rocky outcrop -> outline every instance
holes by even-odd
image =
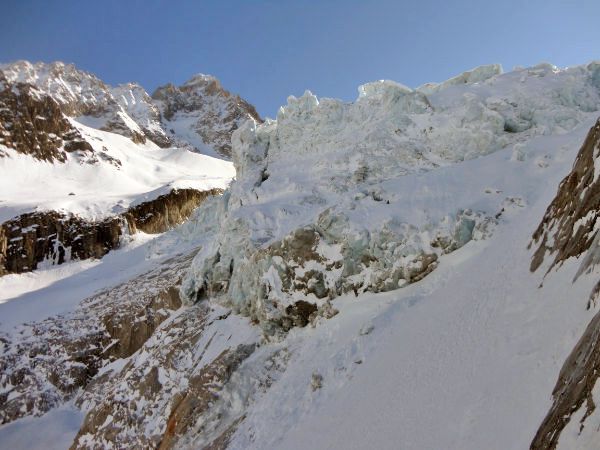
[[[157,102],[162,113],[165,128],[173,130],[173,134],[177,134],[177,119],[184,119],[191,124],[189,131],[198,135],[203,144],[207,145],[226,157],[231,157],[231,134],[248,119],[253,119],[261,123],[260,117],[254,107],[237,95],[232,94],[223,88],[216,78],[206,75],[197,75],[179,87],[170,84],[160,87],[152,94],[152,98]]]
[[[4,273],[21,273],[37,269],[39,264],[46,261],[50,264],[60,264],[73,259],[101,258],[109,251],[118,247],[120,243],[120,239],[125,230],[126,222],[117,216],[100,222],[91,222],[73,215],[68,215],[54,211],[24,214],[1,225],[2,230],[0,241],[4,239],[4,244],[0,244],[0,248],[5,248],[3,269]]]
[[[177,288],[183,273],[195,253],[165,261],[155,270],[84,300],[74,311],[63,316],[54,317],[35,323],[22,325],[12,334],[0,334],[0,425],[28,415],[40,415],[70,399],[81,389],[86,387],[104,365],[117,359],[128,357],[138,351],[160,324],[166,320],[181,305]]]
[[[184,222],[198,206],[208,197],[222,194],[222,190],[218,189],[213,189],[205,191],[199,191],[195,189],[174,189],[167,194],[162,195],[153,200],[147,201],[132,207],[123,215],[127,221],[131,234],[140,231],[151,234],[163,232],[171,228]]]
[[[600,215],[600,184],[597,165],[600,157],[600,118],[589,132],[577,156],[571,172],[560,183],[557,194],[551,203],[534,235],[530,245],[537,245],[531,264],[531,272],[537,269],[547,262],[548,272],[570,258],[584,256],[575,279],[581,274],[594,268],[598,262],[599,249],[597,221]],[[562,432],[581,408],[586,408],[578,426],[580,433],[586,425],[586,420],[594,411],[596,407],[592,392],[600,374],[600,312],[594,317],[562,366],[557,382],[552,393],[553,403],[537,432],[531,444],[531,450],[556,449]],[[588,307],[594,302],[600,290],[600,280],[590,294]]]
[[[596,407],[592,392],[600,374],[600,313],[596,313],[580,339],[563,365],[552,393],[554,401],[549,411],[539,428],[530,446],[531,450],[552,450],[557,448],[562,431],[569,423],[575,413],[583,407],[586,411],[580,420],[579,427],[580,432],[585,426],[585,421],[594,411]]]
[[[190,378],[187,390],[183,394],[179,394],[173,401],[174,406],[167,421],[167,427],[158,447],[162,450],[176,448],[176,444],[179,438],[187,433],[190,428],[196,423],[199,415],[208,410],[218,397],[217,391],[224,386],[238,367],[254,350],[255,345],[241,345],[236,348],[225,350],[214,359],[210,364],[206,366],[197,374]]]
[[[239,336],[228,334],[222,335],[219,327],[236,327],[238,333],[244,335],[249,326],[228,313],[220,314],[205,303],[183,309],[176,317],[160,326],[153,337],[144,344],[140,351],[132,356],[123,368],[98,377],[76,401],[88,413],[71,449],[104,447],[109,443],[118,448],[188,448],[180,442],[183,437],[198,436],[226,440],[227,430],[233,430],[241,417],[229,418],[218,410],[224,390],[242,364],[256,350],[255,337],[242,344]],[[215,413],[215,424],[207,418]],[[195,448],[205,448],[202,444]]]
[[[61,213],[55,211],[27,213],[0,225],[0,275],[25,272],[37,269],[39,264],[45,262],[52,265],[61,264],[70,260],[80,260],[92,258],[101,258],[110,251],[120,246],[122,236],[140,231],[147,233],[159,233],[164,232],[184,222],[196,208],[208,197],[221,194],[221,190],[198,191],[193,189],[174,189],[169,193],[155,199],[130,208],[126,213],[97,222],[89,221],[74,215]]]
[[[540,224],[534,234],[531,245],[537,246],[531,265],[531,271],[536,271],[548,256],[552,258],[548,271],[569,258],[580,256],[589,249],[597,232],[597,221],[600,216],[600,167],[595,166],[600,163],[598,159],[600,151],[600,119],[588,134],[577,156],[571,172],[560,183],[557,194],[549,206]]]
[[[92,74],[76,68],[73,64],[66,64],[61,62],[45,63],[31,63],[23,60],[12,63],[0,65],[0,69],[9,83],[28,83],[52,97],[60,106],[65,115],[74,117],[81,116],[91,116],[98,117],[105,112],[108,105],[114,100],[110,94],[108,86]]]
[[[0,144],[24,154],[30,155],[37,159],[51,162],[56,160],[62,162],[66,161],[66,152],[81,151],[92,152],[92,146],[84,140],[80,134],[63,114],[59,105],[49,96],[27,84],[21,83],[10,85],[0,71]]]
[[[161,147],[167,147],[173,144],[172,140],[161,126],[161,116],[160,111],[144,88],[135,83],[126,83],[110,89],[111,93],[117,103],[137,124],[140,128],[143,135]]]

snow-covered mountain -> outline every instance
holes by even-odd
[[[178,146],[190,146],[197,151],[225,156],[229,154],[231,133],[245,121],[250,118],[260,121],[260,117],[253,107],[238,96],[226,91],[214,77],[198,74],[178,88],[171,84],[158,88],[152,97],[137,83],[122,84],[115,87],[106,84],[92,74],[78,69],[73,65],[60,62],[33,64],[24,60],[13,63],[0,65],[0,70],[8,84],[24,83],[34,86],[57,102],[64,114],[90,127],[123,135],[130,138],[135,142],[143,143],[148,139],[161,147]]]
[[[105,84],[94,75],[60,62],[46,64],[21,61],[0,66],[0,227],[0,274],[33,270],[42,262],[61,263],[72,258],[101,257],[108,251],[119,246],[123,237],[137,231],[158,232],[179,223],[210,193],[214,194],[225,188],[235,173],[225,156],[232,133],[246,118],[260,119],[252,106],[222,88],[216,79],[207,76],[195,77],[180,89],[174,88],[177,96],[164,95],[161,101],[154,101],[141,86],[131,83],[114,87]],[[141,211],[154,217],[152,227],[140,226],[140,217]],[[179,119],[173,115],[180,110],[186,117]],[[187,129],[191,116],[195,121],[192,128]],[[208,80],[202,88],[198,79]],[[156,92],[171,92],[166,87]],[[181,135],[173,130],[184,130]]]
[[[142,87],[133,83],[112,88],[92,74],[78,69],[73,65],[60,62],[32,64],[26,61],[19,61],[14,63],[1,65],[0,69],[9,84],[22,83],[29,84],[34,86],[57,102],[65,115],[76,118],[82,123],[98,129],[115,132],[131,138],[135,142],[145,142],[147,136],[160,146],[167,146],[169,142],[164,131],[160,126],[160,115],[158,110]]]
[[[503,73],[498,65],[479,67],[446,81],[413,89],[388,80],[363,84],[354,103],[318,98],[308,92],[281,108],[275,120],[241,120],[222,106],[222,127],[210,125],[216,136],[235,122],[230,148],[236,177],[222,196],[208,197],[184,224],[155,238],[136,239],[97,262],[80,261],[27,274],[0,277],[0,368],[0,442],[10,447],[43,447],[100,448],[228,448],[232,449],[355,448],[457,449],[596,448],[599,440],[597,402],[598,180],[600,93],[600,62],[564,69],[545,64]],[[195,95],[223,98],[216,80],[201,75],[179,88],[167,86],[153,95],[163,129],[180,139],[202,123]],[[106,135],[68,118],[87,143]],[[139,149],[128,137],[116,136]]]
[[[152,97],[160,110],[164,128],[172,139],[185,141],[204,152],[216,151],[218,155],[231,156],[231,134],[245,122],[250,119],[261,122],[260,117],[254,107],[238,96],[232,94],[223,88],[218,80],[210,75],[198,74],[179,87],[170,84],[157,88]]]

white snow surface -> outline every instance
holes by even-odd
[[[82,411],[71,404],[67,404],[52,410],[40,417],[27,417],[0,427],[0,445],[6,449],[51,450],[64,450],[69,448],[80,427],[84,417]]]
[[[81,152],[69,153],[67,163],[50,163],[38,160],[10,149],[5,150],[8,156],[0,160],[0,223],[25,212],[52,210],[73,213],[85,218],[97,220],[123,212],[130,206],[155,198],[175,188],[194,188],[200,190],[216,188],[226,188],[235,173],[232,163],[180,148],[161,148],[149,141],[144,144],[136,144],[124,136],[88,127],[71,118],[72,123],[92,145],[94,153]]]

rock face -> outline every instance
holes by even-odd
[[[589,132],[577,156],[571,172],[560,183],[557,194],[548,208],[539,226],[535,232],[531,244],[538,246],[531,263],[531,271],[535,271],[545,263],[548,267],[547,272],[570,258],[584,256],[575,279],[585,271],[591,271],[598,262],[599,249],[598,234],[598,219],[600,215],[600,182],[598,178],[600,159],[600,118]],[[595,410],[598,397],[594,398],[593,392],[600,375],[600,313],[596,313],[580,339],[563,365],[552,393],[553,403],[547,415],[540,426],[531,445],[531,450],[552,449],[557,448],[562,432],[570,423],[579,411],[584,410],[577,426],[580,434],[584,429],[588,418]],[[591,293],[589,299],[590,304],[595,301],[600,289],[600,280]]]
[[[531,270],[535,272],[548,255],[553,259],[547,271],[569,258],[582,255],[590,248],[597,232],[597,221],[600,214],[600,180],[598,176],[600,170],[598,158],[600,154],[600,119],[590,131],[582,147],[577,156],[571,172],[561,182],[556,196],[548,208],[540,224],[534,234],[532,244],[538,246],[531,264]]]
[[[117,359],[129,357],[142,346],[158,326],[180,307],[177,287],[183,273],[194,253],[173,260],[165,261],[162,266],[138,278],[84,300],[76,310],[63,316],[49,318],[40,322],[23,325],[15,335],[0,335],[0,425],[28,415],[40,415],[72,398],[94,378],[102,366]],[[15,340],[13,336],[27,336],[27,338]]]
[[[81,151],[91,152],[93,148],[82,137],[63,114],[59,105],[49,96],[29,84],[19,83],[13,85],[9,84],[0,71],[0,144],[13,149],[20,153],[30,155],[37,159],[50,162],[57,161],[64,162],[66,158],[66,152]],[[0,149],[0,156],[4,155]]]
[[[213,76],[197,75],[180,87],[169,84],[157,89],[152,97],[137,83],[128,83],[113,87],[106,84],[94,75],[77,68],[73,65],[60,62],[31,64],[25,60],[13,63],[0,65],[0,80],[4,79],[6,85],[29,84],[54,100],[63,114],[91,127],[120,134],[130,138],[137,143],[143,143],[148,139],[161,147],[175,146],[186,146],[200,150],[212,149],[224,156],[230,156],[231,142],[231,133],[245,121],[251,118],[260,122],[260,117],[252,105],[224,89]]]
[[[191,189],[174,189],[169,193],[131,208],[121,216],[111,217],[99,222],[91,222],[76,216],[60,213],[54,211],[27,213],[0,225],[0,275],[11,273],[21,273],[37,269],[39,264],[45,261],[50,264],[61,264],[67,261],[103,257],[107,252],[120,246],[122,236],[140,231],[147,233],[161,233],[185,221],[195,209],[208,197],[221,194],[220,190],[199,191]]]
[[[531,444],[531,450],[540,450],[555,449],[559,443],[561,433],[581,408],[585,411],[577,426],[581,432],[586,425],[586,420],[596,409],[593,391],[600,374],[600,312],[593,318],[580,339],[563,365],[552,393],[554,401],[550,410],[537,431],[536,435]]]
[[[219,393],[240,365],[255,349],[255,345],[241,345],[223,351],[207,364],[184,368],[182,358],[191,356],[193,348],[207,344],[202,339],[204,332],[210,330],[211,322],[209,311],[202,307],[195,307],[185,313],[168,326],[161,329],[158,334],[168,342],[164,349],[157,343],[150,343],[144,348],[155,360],[146,362],[134,357],[130,364],[119,374],[109,381],[100,380],[83,395],[80,402],[87,406],[94,405],[88,414],[71,448],[95,448],[109,442],[120,448],[154,448],[165,449],[178,448],[178,441],[192,429],[219,399]],[[168,375],[177,369],[181,371],[176,381],[182,382],[182,386],[176,386]],[[127,394],[134,394],[134,399],[128,403],[116,400]]]
[[[250,119],[261,122],[260,117],[253,106],[238,96],[232,94],[223,88],[217,79],[211,76],[199,74],[194,77],[179,87],[169,84],[158,88],[152,96],[161,110],[165,129],[170,130],[175,137],[195,134],[200,138],[198,143],[209,146],[222,155],[231,157],[231,134],[245,122]]]
[[[54,211],[24,214],[1,225],[3,232],[5,243],[1,248],[5,247],[3,273],[21,273],[37,269],[39,263],[47,261],[51,264],[61,264],[72,259],[101,258],[109,251],[119,246],[120,238],[123,233],[125,222],[119,218],[111,218],[98,223],[89,222],[75,216],[62,214]]]
[[[140,231],[151,234],[160,233],[184,222],[198,206],[208,197],[222,194],[222,190],[217,189],[213,189],[205,191],[200,191],[193,189],[174,189],[170,193],[160,196],[153,200],[145,202],[131,208],[123,215],[126,219],[128,224],[130,233],[134,233]]]

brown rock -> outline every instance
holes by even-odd
[[[553,267],[571,257],[577,257],[590,248],[595,235],[594,228],[600,214],[600,179],[594,179],[595,167],[597,155],[600,144],[600,120],[591,128],[577,156],[571,172],[560,183],[556,196],[548,207],[542,220],[534,234],[530,245],[538,246],[530,267],[533,273],[542,263],[547,255],[553,255],[553,259],[548,271]]]
[[[174,189],[167,194],[162,195],[153,200],[145,202],[129,209],[124,215],[127,220],[131,234],[140,231],[153,234],[163,232],[184,222],[191,214],[206,198],[216,195],[221,195],[223,191],[219,189],[213,189],[205,191],[200,191],[193,189]]]
[[[0,225],[0,276],[9,273],[20,273],[35,270],[41,262],[47,260],[54,264],[61,264],[71,259],[101,258],[110,251],[119,247],[122,234],[139,232],[158,233],[164,232],[184,222],[196,208],[209,196],[222,194],[222,190],[216,189],[205,191],[189,189],[174,189],[169,193],[131,208],[121,216],[112,217],[99,222],[91,222],[76,216],[63,214],[55,211],[27,213]]]
[[[104,377],[97,377],[98,370],[108,362],[132,356],[155,331],[181,304],[178,293],[178,284],[196,252],[166,261],[162,265],[146,274],[84,300],[73,312],[22,326],[21,333],[14,337],[0,333],[0,389],[0,425],[30,415],[40,415],[70,399],[88,385],[98,385],[106,381]],[[141,387],[151,395],[158,388],[155,370]]]
[[[37,159],[51,162],[56,160],[62,162],[66,161],[66,153],[77,150],[93,152],[91,145],[83,139],[79,132],[74,128],[63,114],[59,105],[49,96],[42,93],[30,85],[21,83],[12,86],[8,84],[0,71],[0,143],[21,153],[30,155]]]
[[[232,94],[223,88],[218,80],[211,76],[197,75],[181,86],[177,87],[170,83],[160,87],[151,96],[160,106],[163,117],[168,121],[172,120],[177,113],[181,112],[198,118],[192,128],[199,136],[204,143],[212,147],[221,154],[227,157],[231,157],[231,134],[245,121],[252,118],[258,122],[263,122],[253,106],[238,96]]]
[[[554,400],[550,410],[538,430],[530,446],[531,450],[551,450],[556,448],[562,431],[570,421],[573,414],[581,408],[585,402],[585,413],[580,422],[580,429],[584,427],[585,421],[596,408],[592,395],[592,391],[600,374],[600,313],[597,313],[591,321],[580,339],[563,365],[552,394]]]

